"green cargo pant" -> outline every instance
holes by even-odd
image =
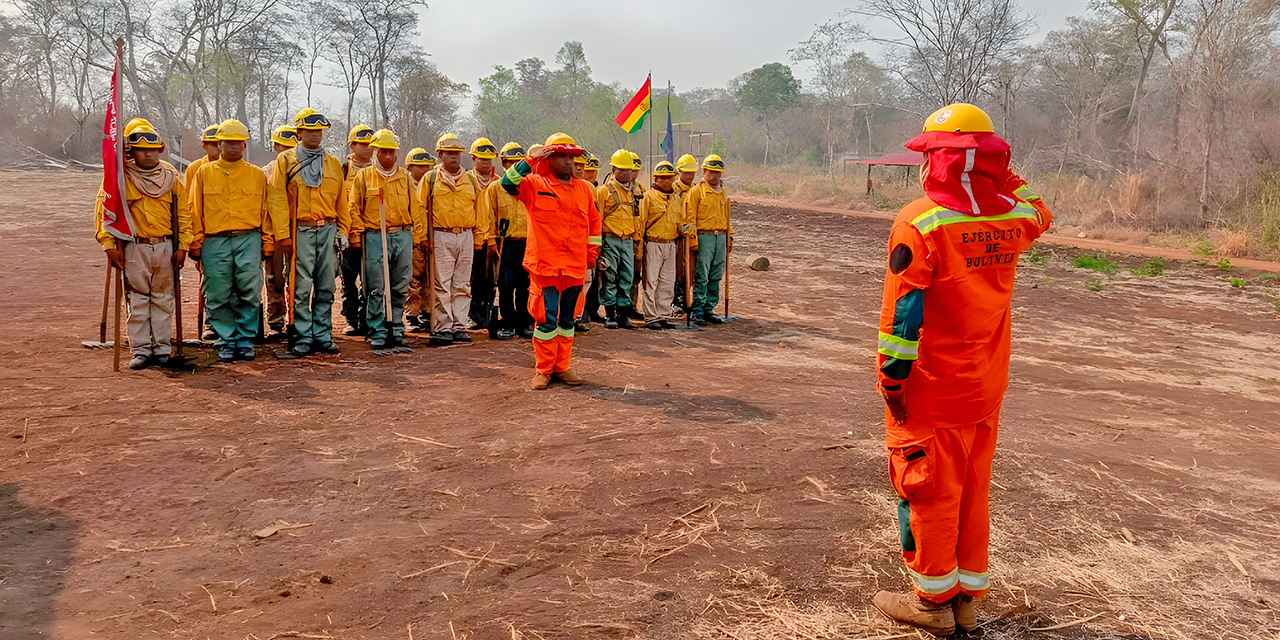
[[[698,241],[697,256],[693,294],[694,299],[692,308],[695,315],[711,315],[719,301],[720,285],[725,269],[727,250],[727,234],[698,233]]]
[[[335,295],[335,282],[337,257],[334,243],[338,224],[331,222],[321,227],[298,226],[295,244],[296,270],[294,289],[294,336],[297,344],[325,345],[332,342],[332,307]]]
[[[205,238],[201,251],[203,291],[206,301],[206,314],[217,337],[216,344],[217,348],[251,348],[258,332],[261,310],[262,272],[262,236],[258,230],[235,236],[209,236]]]
[[[600,269],[601,281],[599,289],[600,303],[607,307],[616,306],[631,307],[631,290],[634,279],[634,239],[607,235],[603,237],[602,256],[605,265]]]
[[[389,324],[385,317],[381,233],[376,230],[364,232],[362,244],[365,258],[364,279],[366,286],[366,321],[370,340],[402,339],[404,335],[403,319],[409,284],[412,276],[412,261],[413,235],[412,230],[407,229],[386,235],[389,247],[388,260],[391,288],[391,317]]]

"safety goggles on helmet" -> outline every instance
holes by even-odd
[[[374,137],[375,131],[370,128],[357,130],[351,134],[353,141],[365,142],[370,140]]]
[[[150,144],[157,145],[162,144],[160,136],[154,132],[148,131],[135,131],[128,136],[127,141],[129,145]]]
[[[519,146],[515,146],[505,150],[504,152],[500,154],[503,159],[521,159],[527,156],[527,153],[525,149]]]
[[[298,140],[298,134],[295,130],[283,129],[277,133],[276,136],[284,140]]]
[[[494,145],[488,144],[481,144],[483,145],[476,146],[473,150],[473,154],[477,155],[496,154],[497,149]]]
[[[724,171],[725,166],[723,161],[721,160],[712,159],[705,162],[703,168],[715,171]]]
[[[316,113],[305,115],[295,126],[310,128],[327,128],[332,126],[324,114]]]
[[[409,157],[407,164],[433,165],[436,164],[436,159],[429,152],[423,151]]]

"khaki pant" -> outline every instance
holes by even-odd
[[[129,306],[128,335],[132,353],[136,355],[167,355],[171,354],[172,323],[175,301],[172,257],[173,249],[170,241],[151,245],[126,242],[124,246],[125,265],[124,274],[129,290],[128,296]]]
[[[465,330],[471,303],[471,273],[474,254],[474,237],[472,229],[457,234],[433,229],[436,275],[434,284],[435,294],[435,316],[432,331],[459,332]]]
[[[645,322],[670,319],[673,315],[672,305],[674,298],[676,270],[676,242],[649,241],[645,243],[644,308]]]

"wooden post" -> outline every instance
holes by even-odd
[[[873,191],[872,184],[872,179],[871,175],[872,165],[868,163],[867,168],[866,191],[869,196]]]

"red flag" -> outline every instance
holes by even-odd
[[[127,201],[124,195],[124,162],[123,143],[119,113],[122,87],[120,81],[121,51],[117,50],[114,69],[111,82],[111,93],[107,106],[103,132],[102,155],[104,169],[103,188],[105,193],[104,206],[104,228],[115,237],[124,240],[132,240],[134,235]]]

